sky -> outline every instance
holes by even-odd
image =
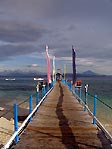
[[[56,68],[63,70],[65,64],[66,66],[67,72],[72,72],[72,44],[76,51],[76,69],[78,73],[81,72],[81,73],[88,70],[101,74],[105,74],[112,75],[112,11],[112,0],[0,0],[0,72],[5,71],[13,71],[17,70],[24,71],[33,71],[46,72],[46,60],[45,45],[47,44],[49,47],[49,53],[51,60],[51,70],[52,68],[52,57],[55,56],[56,58]]]

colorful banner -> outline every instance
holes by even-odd
[[[64,66],[64,80],[66,80],[66,63]]]
[[[47,63],[47,78],[48,84],[51,83],[51,75],[50,64],[50,60],[48,52],[48,46],[46,44],[46,51]]]
[[[76,58],[76,54],[74,48],[72,46],[72,54],[73,66],[73,85],[75,85],[76,79],[76,63],[75,62]]]
[[[55,56],[53,56],[53,82],[56,78],[56,77],[55,74],[56,76],[55,71]]]

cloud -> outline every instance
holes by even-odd
[[[43,28],[40,25],[40,27],[38,26],[36,27],[31,24],[27,25],[29,24],[24,24],[16,22],[6,21],[2,21],[0,24],[0,40],[10,42],[19,42],[38,41],[38,38],[39,40],[42,36],[44,34],[48,31],[47,30]]]
[[[92,58],[77,58],[76,63],[77,71],[79,72],[83,72],[89,70],[91,70],[98,73],[103,74],[111,74],[112,70],[111,65],[111,61],[112,63],[111,59],[102,59],[98,58],[100,59]]]
[[[83,66],[87,66],[85,67],[89,66],[93,66],[95,61],[95,59],[93,59],[87,58],[89,59],[81,58],[77,58],[77,65],[81,66],[79,65]]]
[[[31,48],[33,47],[31,46],[21,45],[17,46],[5,45],[6,46],[1,46],[0,49],[0,60],[6,60],[11,58],[15,56],[24,55],[30,53],[32,53],[36,50]]]
[[[57,58],[56,59],[56,60],[60,60],[64,61],[69,62],[71,63],[72,61],[72,57],[59,57]]]
[[[103,71],[103,66],[108,69],[106,60],[111,63],[112,54],[111,49],[112,51],[112,46],[111,42],[112,36],[112,29],[111,31],[112,21],[111,17],[112,11],[112,5],[111,1],[107,0],[68,0],[70,1],[64,0],[22,0],[16,1],[18,0],[12,0],[8,1],[4,0],[0,2],[0,60],[4,61],[11,60],[17,56],[28,55],[28,57],[35,57],[39,60],[45,58],[45,45],[48,44],[49,46],[49,52],[50,56],[56,55],[57,64],[59,62],[60,67],[65,63],[71,63],[72,51],[72,44],[76,49],[76,53],[77,59],[78,69],[93,68],[95,69],[102,68]]]
[[[5,1],[0,1],[0,10],[4,13],[5,17],[5,18],[9,19],[8,18],[12,20],[18,20],[18,21],[22,20],[23,22],[25,21],[29,21],[29,22],[34,20],[35,18],[35,21],[39,21],[37,20],[43,17],[44,17],[48,16],[46,15],[49,14],[49,10],[51,10],[53,1],[51,0],[31,0],[33,1],[29,0],[9,0],[11,1],[3,0]]]
[[[39,45],[41,38],[47,34],[48,34],[49,31],[45,28],[41,26],[35,26],[30,23],[31,24],[26,24],[21,22],[7,21],[2,21],[0,24],[0,60],[8,60],[12,58],[14,56],[16,56],[28,54],[35,52],[36,51],[41,52],[45,49],[42,50],[42,46],[41,48]]]

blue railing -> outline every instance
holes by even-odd
[[[68,81],[62,80],[62,83],[66,85],[76,98],[79,102],[79,103],[83,105],[84,109],[84,111],[88,111],[91,116],[92,116],[93,120],[93,124],[97,125],[104,133],[107,138],[112,142],[112,136],[108,130],[104,126],[100,120],[100,115],[99,117],[97,113],[98,109],[98,102],[107,108],[111,110],[112,110],[112,107],[103,101],[99,98],[98,97],[96,94],[93,94],[93,95],[88,92],[88,85],[85,85],[83,90],[82,86],[76,86],[73,88],[71,81]],[[92,100],[89,100],[90,99]],[[93,102],[90,102],[91,101]]]
[[[2,149],[8,149],[13,143],[17,143],[18,142],[20,133],[24,130],[25,126],[31,121],[32,121],[33,116],[34,114],[38,109],[42,103],[45,99],[48,94],[50,93],[54,86],[54,82],[52,82],[49,87],[48,85],[45,86],[44,84],[41,91],[40,92],[37,88],[36,93],[37,94],[33,95],[30,95],[29,99],[26,100],[18,104],[16,102],[13,107],[14,108],[13,112],[14,110],[14,133],[4,146],[3,145]],[[28,102],[26,101],[29,101],[29,114],[23,122],[19,128],[18,124],[18,107],[24,103]],[[0,116],[1,117],[5,115],[9,112],[13,110],[11,108],[9,111]],[[32,105],[34,104],[33,99],[33,98],[35,95],[35,99],[37,100],[35,100],[36,106]]]
[[[5,144],[3,148],[5,149],[9,148],[12,143],[17,143],[19,139],[19,135],[27,124],[31,121],[34,114],[38,109],[42,103],[45,99],[46,97],[53,88],[54,84],[54,82],[53,81],[50,87],[46,86],[43,86],[42,90],[39,93],[37,90],[35,95],[30,95],[30,97],[22,102],[18,104],[15,103],[14,105],[14,128],[15,132],[14,133],[7,143]],[[74,91],[71,82],[69,81],[62,80],[62,83],[69,87],[70,91],[72,92],[79,102],[84,107],[84,111],[88,111],[91,116],[92,116],[93,120],[93,124],[96,124],[105,134],[112,143],[112,137],[105,127],[102,124],[98,119],[97,116],[97,104],[98,100],[100,102],[107,107],[112,110],[110,106],[105,103],[100,99],[98,98],[96,94],[92,95],[85,89],[83,90],[84,89],[80,86],[81,87],[75,87]],[[22,105],[27,102],[29,103],[29,114],[20,126],[18,126],[18,107]],[[92,98],[94,102],[92,103],[93,107],[91,108],[88,103],[89,98]],[[7,112],[2,115],[1,116],[1,117],[5,115],[9,112],[12,112],[13,110],[13,109],[9,109]],[[34,106],[34,100],[32,99],[35,99],[35,102],[36,106]]]

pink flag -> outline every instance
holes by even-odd
[[[55,79],[55,56],[53,56],[53,82]]]
[[[51,75],[50,64],[50,60],[48,52],[48,46],[46,44],[46,51],[47,63],[47,74],[48,84],[51,83]]]

